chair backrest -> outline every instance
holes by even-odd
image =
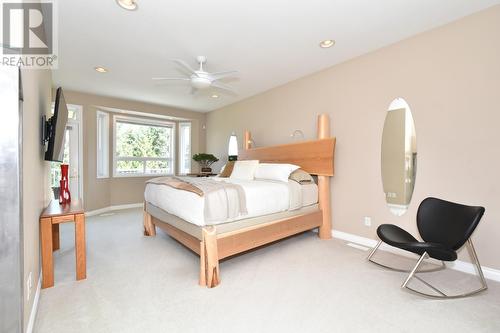
[[[467,241],[474,231],[482,217],[485,211],[484,207],[464,205],[430,197],[423,200],[418,208],[417,217],[417,226],[421,236],[424,241],[438,243],[456,251]]]

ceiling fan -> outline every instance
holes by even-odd
[[[173,59],[173,61],[184,69],[189,72],[189,77],[154,77],[153,80],[162,81],[176,80],[189,81],[192,88],[190,93],[194,94],[198,89],[203,90],[212,87],[235,93],[232,87],[218,81],[220,79],[236,75],[238,71],[226,71],[210,73],[204,70],[203,66],[206,62],[206,56],[197,56],[196,59],[199,64],[199,69],[195,70],[182,60],[178,59]]]

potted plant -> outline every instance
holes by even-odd
[[[202,153],[198,153],[198,154],[193,155],[193,160],[197,162],[200,166],[201,168],[201,172],[206,173],[210,173],[212,172],[211,165],[219,160],[218,158],[211,154]]]

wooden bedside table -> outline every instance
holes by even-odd
[[[70,204],[62,205],[56,200],[52,200],[48,207],[42,213],[40,217],[40,233],[41,245],[42,267],[42,289],[54,286],[54,272],[53,251],[60,249],[59,232],[59,223],[70,222],[75,222],[75,243],[76,265],[76,280],[86,279],[85,219],[83,207],[81,200],[72,201]]]
[[[190,173],[186,174],[186,176],[193,177],[206,177],[217,176],[217,174],[213,173]]]

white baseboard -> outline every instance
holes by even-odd
[[[142,207],[144,203],[133,203],[135,204],[130,204],[118,205],[110,206],[95,210],[91,211],[85,212],[85,216],[87,217],[94,216],[113,211],[127,209]]]
[[[337,230],[333,230],[331,235],[335,238],[372,248],[377,244],[377,241],[372,239],[367,238],[344,232]],[[458,260],[446,263],[447,267],[459,271],[470,274],[476,274],[476,270],[474,265],[470,263]],[[483,266],[481,266],[484,274],[485,278],[496,281],[500,281],[500,270],[495,269]],[[401,250],[390,246],[386,244],[382,244],[379,249],[385,251],[408,257],[412,256],[412,254],[406,251]]]
[[[476,271],[475,266],[467,262],[457,260],[457,261],[452,262],[447,264],[448,267],[455,270],[470,274],[477,274]],[[481,265],[485,278],[496,281],[500,282],[500,270],[495,269]]]
[[[39,299],[41,290],[41,283],[42,273],[40,270],[40,273],[35,294],[31,311],[28,323],[25,332],[28,333],[32,333],[34,328],[34,325],[38,308]]]

